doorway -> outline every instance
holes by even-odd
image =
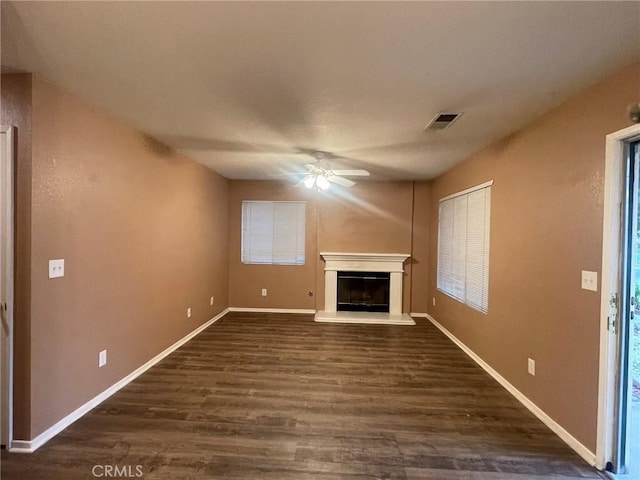
[[[611,477],[621,480],[640,480],[640,123],[606,136],[602,277],[599,393],[596,467],[606,471]]]
[[[0,429],[0,445],[9,448],[12,437],[12,387],[13,313],[13,193],[13,165],[14,153],[13,144],[14,128],[10,126],[0,126],[0,267]]]

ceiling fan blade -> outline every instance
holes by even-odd
[[[295,183],[296,188],[297,187],[301,185],[304,185],[304,182],[311,176],[309,175],[305,175],[304,177],[299,180],[299,181]]]
[[[345,187],[350,187],[354,185],[356,183],[348,179],[336,175],[332,175],[328,177],[327,178],[328,181]]]
[[[346,176],[369,176],[370,174],[368,171],[360,169],[343,169],[341,170],[332,170],[332,171],[335,175]]]
[[[302,176],[308,174],[305,172],[298,172],[296,173],[286,173],[274,174],[270,174],[267,176],[272,177],[279,177],[298,176]]]

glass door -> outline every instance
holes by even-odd
[[[640,141],[627,145],[627,198],[624,223],[625,243],[623,254],[623,272],[621,312],[618,336],[618,378],[617,427],[616,460],[612,470],[616,477],[626,480],[640,480],[640,251],[640,210],[639,206],[640,174]]]

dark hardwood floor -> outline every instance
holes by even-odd
[[[106,478],[104,465],[118,466],[119,472],[145,479],[443,479],[512,480],[602,478],[595,471],[426,320],[418,319],[416,327],[330,324],[315,324],[310,315],[244,314],[231,313],[62,432],[32,455],[1,452],[1,480],[64,480]]]

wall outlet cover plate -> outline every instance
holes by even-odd
[[[64,259],[56,259],[54,260],[49,260],[49,271],[48,275],[50,279],[55,278],[64,277]]]
[[[589,271],[584,271],[583,269],[581,280],[581,288],[586,290],[595,291],[597,292],[598,288],[597,272]]]

